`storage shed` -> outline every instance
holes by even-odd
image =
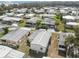
[[[0,58],[22,58],[25,54],[22,52],[18,51],[6,46],[0,45]]]

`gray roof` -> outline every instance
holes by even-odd
[[[40,29],[35,31],[28,37],[29,41],[31,41],[41,32],[46,30],[44,29]]]
[[[51,32],[45,31],[43,31],[39,33],[34,39],[31,43],[32,44],[40,45],[41,46],[47,48],[48,43],[51,36]]]
[[[25,35],[28,34],[29,31],[27,30],[21,29],[17,29],[19,30],[9,32],[9,33],[5,35],[1,38],[0,39],[5,40],[9,40],[17,42],[19,40]]]
[[[28,18],[27,22],[32,23],[36,23],[36,20],[33,18],[29,19]]]
[[[44,18],[43,23],[53,25],[55,25],[55,21],[53,19],[49,18]]]

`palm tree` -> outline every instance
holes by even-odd
[[[69,35],[65,40],[65,44],[67,48],[66,49],[66,57],[70,56],[70,52],[74,52],[72,51],[73,49],[71,51],[71,49],[74,45],[74,41],[75,37],[71,35]]]
[[[70,52],[72,51],[69,51],[68,53],[68,50],[72,49],[70,48],[73,47],[74,58],[75,57],[79,57],[74,55],[78,55],[79,43],[79,27],[77,26],[75,27],[74,28],[75,34],[75,38],[74,36],[70,36],[70,35],[65,39],[65,43],[67,47],[67,53],[66,54],[66,55]],[[75,51],[75,49],[76,49],[76,50]]]
[[[79,55],[78,54],[77,50],[79,49],[79,26],[76,26],[74,29],[76,38],[75,39],[74,44],[76,51],[76,55]],[[77,57],[79,56],[75,56]],[[74,49],[74,51],[75,51],[75,50]]]

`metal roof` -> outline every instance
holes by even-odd
[[[34,39],[31,43],[32,44],[36,44],[42,46],[46,48],[47,46],[52,33],[47,31],[43,31],[39,33]]]
[[[29,30],[27,30],[20,28],[22,29],[20,29],[13,31],[12,31],[5,35],[0,39],[4,40],[11,40],[16,42],[22,38],[25,34],[28,34]]]
[[[25,14],[15,14],[16,17],[20,17],[24,15]]]
[[[66,25],[74,26],[79,25],[79,23],[75,22],[67,22]]]
[[[40,29],[35,31],[28,37],[29,41],[31,41],[41,32],[46,30],[44,29]]]
[[[1,28],[10,27],[9,25],[0,24],[0,30]]]
[[[32,23],[36,23],[38,19],[39,20],[41,20],[36,17],[34,17],[32,18],[27,20],[27,22]]]
[[[1,45],[0,46],[0,58],[22,58],[24,55],[25,54],[21,52],[13,49],[9,47]]]
[[[42,21],[46,24],[55,25],[55,21],[54,20],[49,18],[46,18]]]
[[[5,17],[1,20],[8,21],[20,21],[21,19],[22,18],[14,17]]]
[[[75,17],[73,16],[67,15],[62,17],[64,18],[62,19],[69,19],[67,20],[72,19],[70,20],[75,20]]]

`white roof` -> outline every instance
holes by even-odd
[[[26,12],[26,9],[22,8],[23,9],[17,9],[16,12],[22,12],[22,13]]]
[[[46,30],[42,29],[44,30],[40,29],[35,31],[28,37],[30,42],[31,41],[41,32]]]
[[[2,15],[1,17],[0,15],[0,19],[4,19],[2,18],[6,17],[6,15]]]
[[[4,17],[3,20],[6,21],[20,21],[21,19],[22,18],[12,17]]]
[[[56,15],[48,14],[40,14],[40,16],[50,17],[54,17]]]
[[[10,25],[6,25],[0,24],[0,28],[10,27],[8,26]]]
[[[10,16],[14,15],[14,13],[6,13],[6,15]]]
[[[22,58],[24,55],[25,54],[21,52],[13,49],[6,46],[4,46],[0,45],[0,58]]]
[[[19,24],[13,23],[11,26],[17,27],[18,25]]]
[[[27,14],[24,16],[29,17],[27,16],[31,17],[35,15],[36,14]]]
[[[55,32],[55,29],[48,29],[47,31],[51,32]]]
[[[36,17],[34,17],[32,18],[27,20],[27,22],[34,23],[36,23],[37,20],[41,20]]]
[[[65,19],[72,19],[72,20],[76,18],[73,16],[67,15],[62,17]]]
[[[25,14],[17,14],[14,16],[20,17],[24,15]]]
[[[60,12],[63,13],[67,13],[67,11],[63,9],[61,9]]]
[[[53,25],[55,25],[55,21],[49,18],[44,18],[43,23]]]
[[[32,44],[40,45],[41,46],[47,48],[48,43],[51,36],[51,32],[45,31],[43,31],[39,33],[34,39],[31,43]]]
[[[65,24],[69,25],[73,25],[71,26],[78,25],[79,25],[79,23],[75,22],[68,22]]]
[[[14,31],[12,31],[5,35],[0,39],[4,40],[8,40],[17,42],[19,40],[25,35],[29,35],[28,34],[29,31],[25,29],[22,28]]]

